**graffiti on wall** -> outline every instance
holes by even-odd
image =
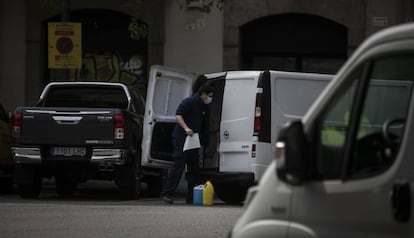
[[[85,53],[82,60],[82,67],[79,69],[74,69],[70,70],[70,81],[94,81],[115,82],[119,82],[131,85],[137,89],[145,95],[146,86],[145,73],[145,63],[144,55],[136,54],[121,54],[117,52],[107,52],[103,53]],[[64,79],[62,70],[56,70],[50,69],[50,81],[61,81]]]

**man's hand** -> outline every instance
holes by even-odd
[[[187,135],[188,135],[192,136],[193,134],[193,130],[187,127],[187,128],[184,129]]]
[[[193,130],[188,127],[183,118],[182,115],[176,115],[176,118],[179,125],[184,129],[186,134],[192,136],[193,134]]]

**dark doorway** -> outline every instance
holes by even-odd
[[[328,19],[314,15],[294,13],[274,15],[261,18],[245,24],[240,28],[241,50],[241,69],[269,69],[289,71],[311,72],[322,73],[335,73],[345,61],[347,57],[347,47],[348,31],[346,27]]]

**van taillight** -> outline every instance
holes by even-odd
[[[121,115],[115,115],[114,118],[114,138],[117,139],[124,139],[125,127],[124,129],[125,125],[124,117]]]
[[[22,114],[20,113],[16,113],[14,114],[13,114],[12,118],[11,133],[11,137],[17,139],[19,139],[21,136],[22,117]]]
[[[262,97],[263,89],[261,88],[257,88],[256,99],[255,109],[254,128],[254,134],[256,135],[261,131],[262,127]]]

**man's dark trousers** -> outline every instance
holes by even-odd
[[[182,174],[186,164],[187,164],[188,179],[187,184],[188,182],[188,188],[186,200],[187,203],[192,203],[193,199],[193,187],[200,183],[199,157],[199,149],[193,149],[180,153],[181,156],[174,156],[174,166],[170,170],[168,175],[168,179],[160,196],[167,196],[171,197],[176,190],[180,181]]]

